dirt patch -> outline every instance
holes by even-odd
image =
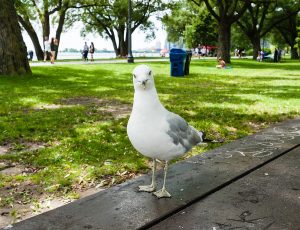
[[[73,98],[64,98],[59,101],[61,104],[66,105],[85,105],[85,106],[94,104],[97,105],[105,105],[113,103],[114,103],[118,102],[113,100],[108,100],[100,99],[93,97],[75,97]]]
[[[22,183],[14,183],[7,187],[0,189],[0,197],[1,201],[0,212],[0,228],[4,227],[39,214],[45,212],[63,205],[68,203],[72,201],[72,199],[60,198],[56,197],[53,195],[45,195],[42,188],[27,181]]]
[[[33,107],[35,111],[36,110],[50,109],[54,109],[67,108],[72,107],[72,105],[68,105],[54,104],[43,104],[39,105],[36,105]]]
[[[25,182],[19,183],[12,183],[8,186],[0,189],[0,228],[13,224],[13,223],[21,221],[37,215],[44,212],[54,209],[67,204],[75,200],[62,195],[59,197],[54,194],[49,194],[45,193],[45,189],[38,185],[33,184],[29,181]],[[115,174],[115,176],[108,176],[104,178],[99,183],[92,182],[87,185],[82,186],[82,184],[73,187],[73,190],[79,195],[80,199],[104,190],[107,188],[119,183],[121,183],[136,176],[136,174],[126,171]]]
[[[98,111],[109,113],[116,119],[124,118],[128,116],[131,112],[132,108],[131,105],[123,104],[124,105],[113,106],[109,105],[104,107],[100,107],[99,106]]]
[[[73,105],[94,106],[98,112],[99,111],[100,112],[109,113],[113,118],[118,119],[123,118],[127,116],[131,113],[132,107],[130,104],[125,104],[117,100],[97,99],[99,98],[91,97],[77,97],[73,98],[62,99],[59,101],[61,104],[68,105]]]
[[[7,154],[10,150],[10,146],[8,145],[2,145],[4,146],[0,146],[0,155],[2,155]]]
[[[268,125],[265,123],[261,123],[255,122],[257,123],[253,122],[247,122],[246,125],[250,127],[250,128],[254,130],[254,132],[258,132],[260,131]]]
[[[0,188],[0,228],[4,227],[29,218],[64,205],[76,200],[75,198],[70,198],[66,193],[65,195],[60,193],[56,194],[51,193],[47,193],[45,188],[40,185],[36,185],[29,181],[21,182],[16,182],[12,181],[4,187]],[[105,190],[105,189],[133,178],[137,176],[136,174],[128,171],[119,172],[114,175],[103,177],[102,180],[96,182],[94,181],[78,183],[77,185],[72,186],[72,190],[78,194],[77,198],[83,198],[101,191]]]
[[[11,176],[21,174],[25,169],[25,167],[21,166],[11,166],[7,165],[7,167],[5,167],[2,171],[1,169],[0,174],[4,175],[8,175]]]
[[[32,142],[21,140],[15,143],[10,142],[6,142],[1,145],[0,146],[0,155],[2,155],[14,153],[19,152],[17,153],[24,152],[33,151],[41,149],[47,147],[47,144],[42,142]]]

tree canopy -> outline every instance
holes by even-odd
[[[247,9],[243,16],[236,22],[248,38],[252,45],[253,49],[253,58],[256,59],[259,50],[261,50],[260,43],[261,38],[265,36],[268,33],[275,27],[279,25],[290,18],[299,11],[299,3],[291,1],[283,0],[273,1],[275,0],[252,0],[251,4],[247,5]],[[283,27],[280,31],[284,31]]]
[[[200,8],[184,0],[176,2],[172,5],[170,14],[166,14],[162,19],[162,21],[167,31],[168,35],[168,41],[173,42],[178,42],[183,37],[187,47],[188,48],[197,47],[198,44],[205,45],[216,45],[217,41],[217,29],[218,25],[216,20],[206,11],[204,7]]]
[[[94,0],[15,0],[15,3],[18,14],[18,19],[23,28],[24,28],[30,37],[34,46],[35,50],[38,60],[43,60],[43,45],[41,45],[39,41],[39,37],[42,37],[41,41],[44,41],[45,37],[49,37],[50,33],[51,23],[56,28],[55,37],[60,41],[61,34],[64,28],[66,29],[71,26],[76,18],[73,16],[79,12],[76,10],[94,5]],[[38,24],[42,29],[42,34],[40,35],[36,30],[34,25]]]
[[[96,33],[105,38],[110,39],[114,48],[115,52],[117,56],[126,56],[128,51],[127,49],[128,37],[127,31],[128,15],[128,0],[111,0],[97,3],[96,5],[88,8],[85,8],[81,18],[85,25],[84,33],[89,32]],[[133,11],[132,13],[132,17],[131,34],[138,28],[139,28],[146,33],[148,37],[155,37],[154,28],[154,23],[148,20],[154,13],[164,9],[164,5],[162,0],[132,0],[132,7]]]

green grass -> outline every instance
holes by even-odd
[[[107,185],[123,181],[134,173],[143,172],[148,168],[147,160],[133,149],[126,134],[126,128],[128,117],[117,119],[112,116],[109,111],[104,111],[100,108],[112,104],[117,110],[119,106],[132,105],[133,91],[131,73],[136,64],[99,64],[97,65],[76,65],[37,67],[32,67],[33,76],[19,77],[0,77],[0,146],[10,145],[13,153],[0,155],[0,161],[15,163],[34,168],[36,172],[13,176],[0,176],[0,189],[16,183],[29,182],[39,185],[42,192],[61,192],[73,194],[80,187],[88,187],[100,182]],[[154,72],[157,89],[162,102],[169,110],[179,114],[197,129],[206,131],[208,138],[225,142],[222,143],[212,143],[205,146],[195,148],[189,155],[195,155],[253,133],[272,123],[299,116],[300,112],[300,68],[299,61],[287,61],[283,63],[258,63],[251,60],[233,60],[232,69],[219,70],[215,68],[216,62],[211,60],[192,60],[189,76],[183,78],[169,77],[169,63],[149,63]],[[40,143],[46,147],[33,151],[27,151],[26,143]],[[104,104],[98,103],[96,99],[106,100]],[[78,100],[80,105],[71,102]],[[89,98],[94,100],[84,103]],[[4,200],[5,204],[12,200]]]

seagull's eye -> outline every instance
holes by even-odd
[[[149,72],[149,75],[153,74],[152,73],[151,69]]]
[[[137,75],[133,74],[133,77],[136,78],[136,76]]]

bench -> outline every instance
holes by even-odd
[[[167,183],[169,191],[173,198],[159,199],[148,193],[138,192],[138,185],[149,183],[152,178],[147,175],[137,178],[61,207],[20,222],[13,225],[12,230],[58,230],[101,229],[105,230],[144,229],[209,229],[213,230],[228,229],[238,226],[251,226],[255,229],[267,229],[269,225],[279,230],[283,226],[289,226],[291,230],[300,226],[299,219],[299,209],[300,191],[299,178],[300,130],[300,119],[295,119],[276,124],[260,132],[180,162],[170,166]],[[288,190],[285,197],[276,197],[276,193],[287,186]],[[251,207],[261,203],[261,208],[255,213]],[[273,176],[268,185],[268,175],[272,172],[276,172],[277,177]],[[158,182],[162,182],[162,170],[158,174]],[[298,178],[293,176],[298,169]],[[286,170],[280,162],[285,162]],[[273,200],[277,202],[277,206],[272,204]],[[297,198],[291,195],[298,193]],[[259,192],[263,187],[265,192]],[[291,205],[290,198],[295,204]],[[270,186],[267,190],[264,186]],[[275,211],[274,207],[280,208]]]

